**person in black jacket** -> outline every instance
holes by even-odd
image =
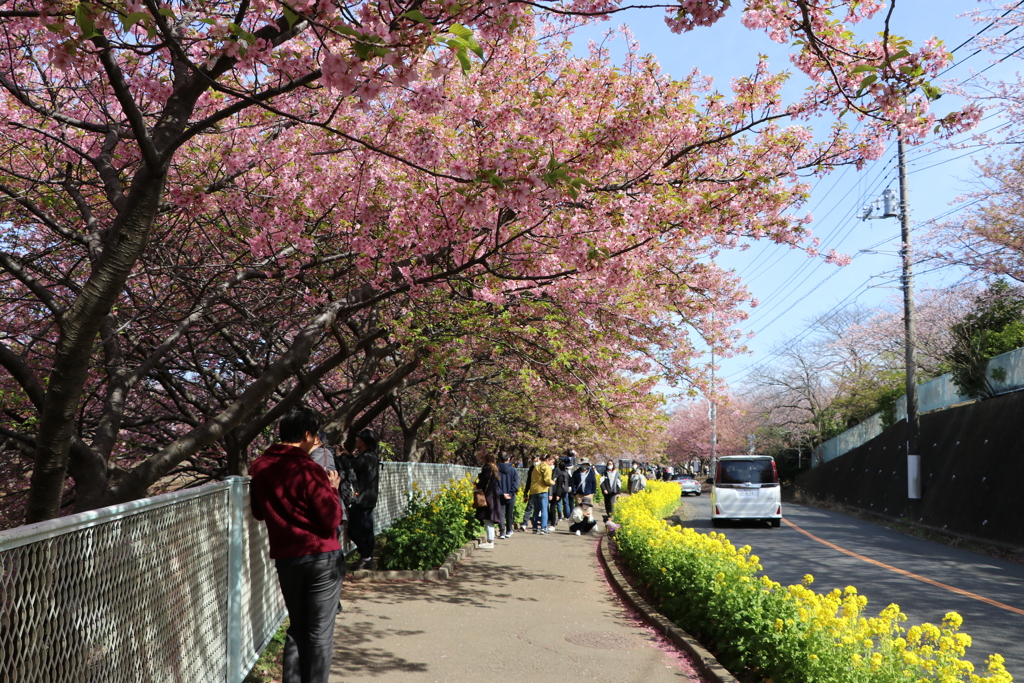
[[[519,486],[519,474],[515,467],[508,463],[508,455],[504,451],[498,454],[499,490],[503,511],[502,520],[499,524],[499,539],[506,539],[512,536],[515,524],[514,515],[515,504]]]
[[[356,481],[353,489],[349,511],[348,534],[360,554],[361,559],[355,569],[372,569],[375,543],[373,511],[377,503],[379,488],[379,459],[376,452],[378,442],[372,430],[364,428],[357,436],[351,464]]]
[[[555,482],[551,489],[552,494],[549,520],[552,526],[556,526],[561,519],[567,519],[571,513],[571,507],[569,506],[571,489],[570,475],[567,469],[568,460],[564,458],[559,458],[552,476]]]

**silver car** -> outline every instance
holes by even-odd
[[[680,484],[681,490],[681,495],[684,496],[691,494],[699,496],[702,492],[702,488],[701,484],[691,477],[685,476],[675,479]]]

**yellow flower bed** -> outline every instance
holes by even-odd
[[[762,567],[749,546],[737,548],[721,533],[699,534],[692,529],[670,526],[663,520],[679,505],[679,490],[676,484],[650,481],[646,491],[618,502],[614,517],[621,527],[616,534],[618,546],[630,567],[659,601],[661,612],[716,650],[719,660],[731,671],[748,673],[776,683],[1013,683],[1000,654],[989,656],[983,675],[975,674],[973,664],[962,659],[972,640],[958,630],[963,620],[957,613],[948,613],[940,625],[926,624],[903,629],[906,617],[894,603],[872,618],[866,615],[867,599],[852,586],[820,595],[809,588],[814,578],[807,574],[802,585],[784,587],[760,574]]]

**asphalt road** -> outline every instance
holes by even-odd
[[[1000,653],[1005,659],[1007,668],[1017,681],[1024,681],[1024,566],[908,536],[879,525],[839,513],[809,507],[783,504],[784,521],[780,529],[757,523],[735,523],[720,529],[736,546],[750,545],[768,576],[784,585],[799,583],[807,572],[815,577],[813,588],[820,593],[852,585],[869,600],[867,609],[874,615],[889,603],[896,603],[909,618],[904,627],[925,622],[939,623],[947,612],[957,611],[965,620],[960,630],[971,635],[974,643],[965,657],[979,667],[990,653]],[[689,506],[686,524],[704,533],[713,530],[710,521],[710,494],[682,498]]]

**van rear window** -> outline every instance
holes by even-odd
[[[719,460],[720,472],[718,482],[725,484],[738,484],[749,483],[770,484],[775,483],[772,462],[772,460]]]

